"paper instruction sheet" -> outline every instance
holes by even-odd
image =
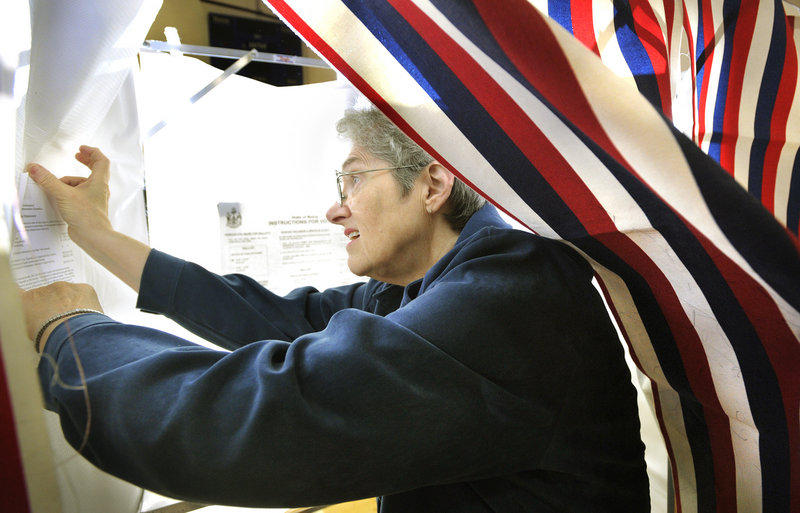
[[[10,262],[13,277],[20,287],[27,290],[57,281],[76,281],[78,271],[75,261],[78,250],[68,237],[66,226],[51,206],[41,190],[35,184],[24,188],[25,193],[21,200],[20,212],[25,228],[25,233],[14,232],[12,242]],[[23,175],[20,180],[29,180],[28,175]]]
[[[237,273],[247,275],[277,293],[288,292],[299,284],[313,284],[319,287],[329,284],[333,285],[358,280],[349,271],[346,265],[346,253],[343,249],[344,239],[341,228],[328,222],[324,216],[306,213],[293,215],[283,212],[276,214],[254,205],[234,202],[220,202],[218,206],[220,225],[221,270],[225,274]]]

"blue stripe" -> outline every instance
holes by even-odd
[[[787,229],[797,236],[800,228],[800,149],[795,155],[790,182],[789,189],[787,211]]]
[[[697,31],[697,40],[695,46],[695,55],[696,59],[695,66],[696,70],[695,74],[696,94],[698,104],[701,96],[705,78],[707,73],[707,69],[705,65],[713,48],[705,48],[706,42],[706,36],[704,26],[704,11],[701,4],[702,0],[697,0],[695,7],[698,14]],[[708,154],[719,162],[719,152],[715,156],[709,148]],[[713,131],[713,127],[704,126],[706,132]],[[705,121],[705,112],[698,113]],[[711,101],[710,97],[706,99],[707,104]],[[713,44],[713,33],[711,40]]]
[[[571,10],[571,0],[548,0],[547,15],[559,24],[571,34],[574,35]]]
[[[616,36],[621,51],[634,79],[639,92],[660,112],[664,112],[654,68],[648,54],[635,30],[635,25],[630,3],[626,0],[614,0],[614,21]]]
[[[414,65],[414,61],[404,50],[405,46],[395,38],[395,32],[392,27],[384,24],[387,19],[386,13],[395,13],[395,20],[388,20],[392,22],[399,18],[404,25],[406,23],[387,2],[370,2],[363,0],[345,0],[341,2],[350,9],[369,29],[373,35],[392,55],[406,70],[433,100],[437,100],[438,94],[426,79],[425,75]]]
[[[762,199],[762,191],[764,160],[771,136],[771,124],[781,79],[786,51],[786,30],[782,6],[775,4],[770,43],[764,70],[761,80],[754,121],[754,139],[751,149],[749,166],[748,187],[749,192],[757,198]]]
[[[721,143],[724,132],[724,120],[729,84],[732,52],[739,6],[738,0],[725,0],[723,4],[724,42],[722,50],[722,59],[714,110],[712,132],[708,154],[719,162],[721,157]],[[716,47],[713,51],[716,53],[721,49]]]

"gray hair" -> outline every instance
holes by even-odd
[[[393,167],[406,166],[410,167],[393,170],[393,175],[401,186],[405,196],[412,188],[422,169],[434,160],[428,153],[403,133],[400,129],[375,107],[364,109],[348,109],[335,126],[338,134],[377,158],[390,163]],[[474,213],[483,206],[485,200],[477,193],[456,177],[447,204],[450,210],[444,215],[455,231],[460,232]]]

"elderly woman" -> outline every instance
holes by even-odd
[[[47,406],[60,414],[65,437],[100,468],[155,492],[201,502],[251,506],[318,505],[378,495],[379,512],[649,512],[649,496],[634,392],[616,333],[593,286],[591,267],[566,245],[508,227],[492,208],[375,110],[349,111],[337,127],[354,145],[337,178],[341,195],[326,217],[344,229],[350,270],[371,280],[320,292],[306,286],[279,298],[244,275],[220,276],[145,246],[113,230],[107,215],[108,160],[96,148],[82,147],[76,158],[93,171],[88,179],[57,178],[38,165],[28,171],[62,213],[74,242],[139,292],[137,307],[169,316],[183,326],[230,351],[212,350],[148,328],[119,324],[103,314],[92,289],[85,285],[56,284],[24,294],[30,336],[47,356],[38,365]],[[79,386],[85,381],[90,405]]]

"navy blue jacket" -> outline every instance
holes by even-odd
[[[324,290],[302,288],[280,298],[244,275],[219,276],[153,249],[143,273],[138,307],[165,315],[231,352],[204,348],[164,332],[118,323],[99,313],[76,316],[54,329],[45,350],[56,361],[61,382],[75,386],[81,383],[75,350],[85,373],[91,407],[89,424],[83,390],[59,385],[48,357],[38,366],[47,406],[59,413],[66,438],[78,447],[89,425],[89,435],[83,454],[102,469],[161,494],[200,502],[269,507],[325,504],[380,495],[380,512],[649,512],[649,496],[635,396],[620,343],[592,284],[592,268],[566,245],[509,228],[488,205],[472,217],[453,248],[421,278],[404,288],[374,281]]]

